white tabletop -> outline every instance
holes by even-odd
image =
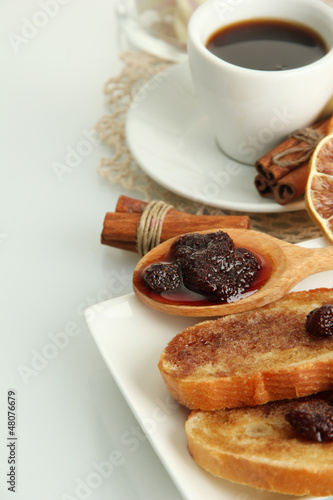
[[[84,320],[83,311],[88,305],[131,292],[131,276],[137,259],[136,255],[102,246],[100,236],[105,212],[114,210],[117,198],[123,191],[99,176],[96,167],[101,157],[110,154],[105,146],[97,143],[92,131],[99,118],[108,111],[102,91],[104,83],[120,71],[118,36],[113,0],[17,0],[0,2],[2,68],[0,82],[1,119],[0,276],[0,327],[2,342],[0,357],[0,499],[33,500],[113,499],[120,500],[181,499],[179,494],[144,436],[106,367]],[[8,440],[8,391],[13,391],[15,400],[15,433]],[[137,446],[126,446],[124,436],[130,436]],[[15,458],[15,469],[10,469],[10,458]],[[15,495],[8,488],[13,484]]]

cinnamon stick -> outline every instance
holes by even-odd
[[[261,175],[257,174],[254,181],[256,187],[258,191],[262,197],[269,197],[273,196],[273,191],[272,186],[268,184],[266,179]]]
[[[279,204],[284,205],[296,200],[300,196],[304,193],[306,186],[308,177],[309,169],[309,162],[305,162],[299,167],[285,176],[279,180],[275,186],[273,186],[273,194],[274,198]]]
[[[147,202],[137,199],[129,197],[124,195],[120,195],[117,202],[115,210],[116,212],[127,213],[142,213],[144,209],[148,204]]]
[[[127,197],[121,196],[118,200],[116,208],[116,212],[108,212],[105,216],[101,238],[101,243],[110,246],[134,252],[136,252],[137,236],[137,229],[141,218],[141,214],[147,203],[142,201]],[[248,229],[250,226],[250,218],[247,216],[232,216],[198,215],[194,215],[172,209],[171,208],[164,218],[161,235],[161,242],[173,237],[190,232],[198,231],[208,229],[216,230],[226,228],[241,228]]]
[[[308,158],[303,161],[301,160],[304,155],[303,147],[306,147],[307,142],[300,140],[301,135],[296,133],[295,136],[290,137],[256,162],[257,175],[255,176],[254,183],[259,194],[263,197],[273,197],[277,203],[284,205],[293,202],[303,194],[305,190],[308,176],[309,165],[313,150],[309,146],[308,151]],[[323,136],[333,132],[333,116],[332,116],[308,127],[307,129],[319,132]],[[317,137],[313,144],[316,144]]]
[[[290,137],[276,147],[271,151],[259,159],[257,161],[255,165],[258,173],[271,185],[275,185],[280,179],[294,170],[299,167],[299,164],[294,164],[286,166],[281,166],[274,163],[274,158],[283,153],[295,147],[299,148],[306,147],[307,143],[306,141],[300,141],[294,137]],[[326,119],[308,127],[310,129],[315,130],[323,135],[327,134],[330,123],[330,119]],[[304,155],[302,151],[287,153],[283,158],[284,162],[295,162]]]

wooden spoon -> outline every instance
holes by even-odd
[[[224,230],[232,239],[236,247],[244,247],[250,250],[255,251],[268,259],[272,261],[272,271],[268,280],[264,285],[251,295],[234,302],[228,303],[200,305],[165,303],[147,295],[139,285],[140,279],[145,268],[155,261],[162,261],[173,243],[178,237],[167,240],[154,248],[139,261],[134,271],[133,278],[133,289],[140,300],[147,305],[157,310],[173,315],[199,317],[221,316],[244,311],[260,307],[277,300],[283,296],[302,280],[316,273],[333,269],[333,246],[314,249],[305,248],[291,244],[261,232],[244,229],[228,229]],[[204,234],[218,231],[214,230],[196,231],[200,234]]]

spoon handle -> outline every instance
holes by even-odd
[[[299,281],[307,277],[316,273],[331,270],[333,270],[333,245],[321,248],[307,248],[296,246],[286,247],[285,252],[290,269],[294,275],[296,274]]]

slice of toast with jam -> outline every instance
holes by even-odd
[[[161,355],[158,366],[167,388],[176,401],[191,409],[213,410],[261,405],[271,401],[300,397],[326,390],[333,389],[333,336],[322,334],[313,328],[306,327],[307,317],[311,311],[327,304],[333,305],[333,289],[321,288],[316,290],[293,292],[271,304],[254,310],[202,322],[190,327],[172,339]]]

